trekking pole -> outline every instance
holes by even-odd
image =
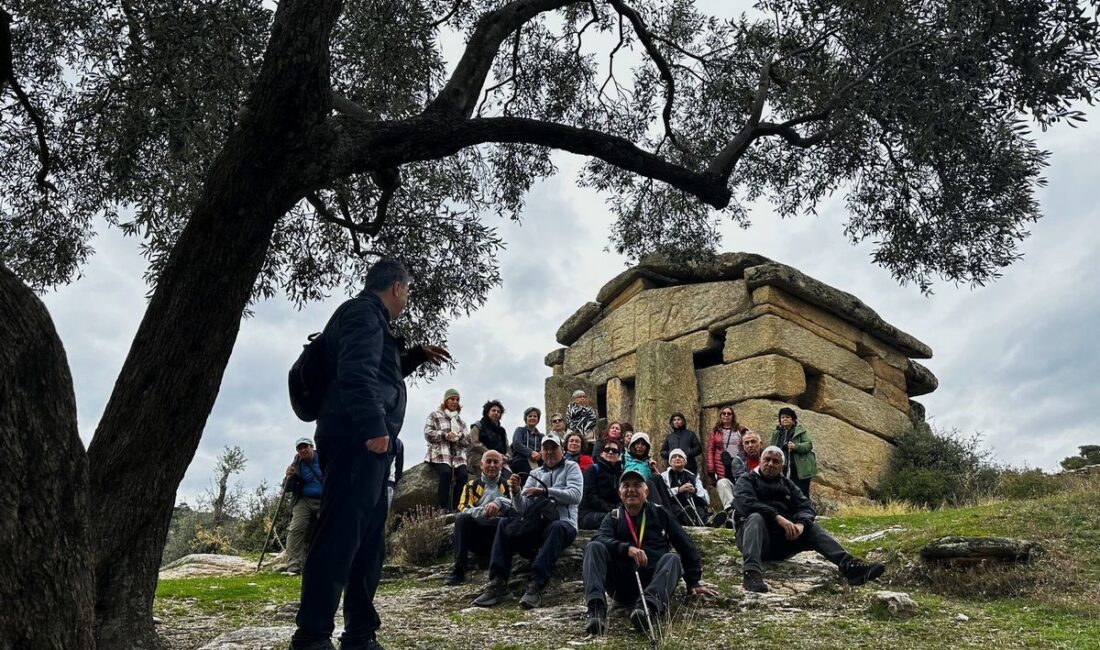
[[[694,515],[696,520],[700,526],[706,526],[705,521],[701,516],[698,510],[692,495],[689,495],[688,502]]]
[[[282,491],[276,508],[273,514],[271,523],[256,569],[258,573],[263,563],[264,556],[274,534],[277,518],[283,506],[288,490],[286,477],[282,484]]]
[[[639,596],[642,602],[644,612],[649,630],[649,637],[652,644],[656,645],[658,642],[658,638],[654,628],[653,621],[649,609],[647,600],[645,599],[644,590],[637,565],[633,566],[639,592]]]

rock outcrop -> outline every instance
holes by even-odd
[[[932,357],[929,346],[886,321],[857,297],[761,256],[747,253],[726,253],[702,262],[682,263],[651,255],[602,286],[594,302],[585,303],[558,331],[559,348],[545,357],[553,375],[546,380],[546,412],[564,409],[574,388],[584,388],[603,418],[632,422],[637,430],[648,431],[658,447],[667,431],[668,414],[681,410],[704,440],[721,407],[733,405],[742,423],[770,438],[778,407],[789,404],[801,412],[800,420],[811,432],[821,472],[816,482],[843,495],[865,496],[887,464],[895,438],[924,422],[924,408],[909,398],[935,391],[939,382],[927,368],[913,360]]]

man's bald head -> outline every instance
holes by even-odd
[[[482,456],[480,462],[481,471],[484,476],[491,479],[495,479],[500,475],[503,465],[503,457],[498,451],[492,450],[487,450]]]

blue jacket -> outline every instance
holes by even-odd
[[[321,498],[322,492],[322,476],[318,456],[315,452],[312,459],[309,463],[298,459],[294,463],[297,467],[297,474],[289,478],[287,487],[295,496],[294,502],[301,497]]]
[[[323,331],[329,368],[334,369],[334,378],[325,395],[317,422],[317,435],[349,436],[360,441],[387,435],[395,440],[403,423],[407,400],[404,378],[426,359],[426,353],[419,347],[407,352],[403,338],[395,336],[390,326],[389,314],[381,300],[372,292],[365,290],[356,297],[343,303],[332,316]]]

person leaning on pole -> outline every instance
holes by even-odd
[[[287,467],[285,474],[286,490],[292,494],[291,518],[287,534],[287,565],[284,573],[299,575],[306,556],[307,547],[305,542],[311,525],[315,523],[320,512],[322,491],[322,475],[318,454],[314,451],[313,441],[307,437],[301,437],[295,443],[297,456],[293,463]]]
[[[363,292],[339,306],[322,331],[324,357],[333,376],[320,406],[315,437],[325,481],[317,529],[304,566],[297,626],[290,644],[290,650],[335,650],[331,640],[336,610],[343,595],[345,628],[341,637],[341,650],[369,650],[381,648],[375,636],[381,622],[373,601],[380,578],[385,549],[384,526],[388,510],[385,487],[405,412],[407,397],[404,378],[424,362],[439,363],[451,357],[442,347],[423,345],[408,349],[391,328],[391,322],[400,316],[408,302],[410,276],[403,263],[382,258],[367,273]]]

